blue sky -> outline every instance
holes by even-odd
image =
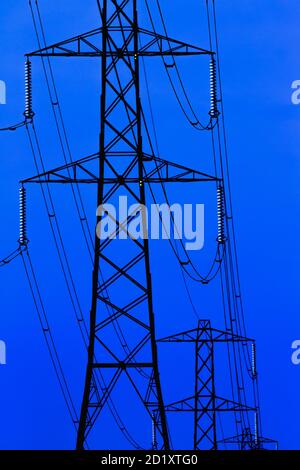
[[[300,6],[296,0],[285,2],[277,0],[217,0],[225,108],[242,285],[249,336],[256,338],[258,345],[258,361],[264,429],[265,436],[278,439],[282,449],[299,449],[298,424],[300,416],[298,390],[300,383],[300,368],[291,364],[291,343],[300,337],[298,273],[299,195],[300,160],[298,156],[300,107],[291,104],[291,83],[300,78],[298,53]],[[20,260],[0,271],[1,286],[0,338],[7,343],[7,366],[0,366],[1,401],[0,448],[5,449],[73,448],[74,432],[68,418],[53,372],[28,289]],[[44,297],[66,368],[74,385],[76,401],[80,400],[84,354],[76,329],[72,327],[71,312],[38,188],[31,190],[28,205],[28,225],[31,250]],[[54,68],[74,157],[79,158],[97,150],[100,71],[98,62],[69,62],[58,59]],[[7,105],[0,105],[0,127],[20,120],[24,108],[23,85],[24,54],[37,48],[27,0],[2,2],[0,20],[0,78],[7,84]],[[149,73],[161,153],[167,158],[201,169],[205,164],[207,146],[204,138],[190,130],[181,113],[157,61]],[[1,258],[15,248],[18,235],[18,181],[35,173],[24,129],[16,132],[1,134],[0,206],[2,215],[2,229],[0,234]],[[174,331],[194,325],[195,321],[187,303],[180,275],[166,245],[158,244],[153,248],[153,272],[158,311],[167,314],[157,327],[162,334],[170,324]],[[41,0],[40,4],[46,26],[48,42],[63,39],[99,26],[95,1],[64,0],[48,2]],[[162,2],[171,35],[208,48],[208,42],[204,19],[204,0],[179,1]],[[34,64],[34,102],[37,124],[48,169],[62,163],[40,63]],[[55,196],[74,270],[74,275],[85,310],[89,309],[89,287],[90,271],[86,256],[81,255],[82,241],[76,239],[77,226],[69,213],[69,198],[56,191]],[[200,112],[207,112],[204,90],[200,87],[203,64],[188,59],[180,65],[190,93]],[[220,327],[220,318],[208,296],[191,286],[194,300],[204,316],[211,316]],[[202,198],[192,187],[183,198],[187,201]],[[112,429],[103,438],[104,446],[109,445]],[[208,256],[203,252],[197,261],[205,264]],[[164,250],[165,263],[161,263],[161,250]],[[90,203],[90,195],[86,192],[85,198]]]

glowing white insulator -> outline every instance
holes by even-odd
[[[157,436],[156,422],[154,412],[152,415],[152,450],[156,450],[158,449]]]
[[[255,443],[257,450],[259,447],[260,442],[259,435],[259,413],[257,409],[254,415],[254,421],[255,419],[254,426],[254,435]]]
[[[218,229],[218,235],[217,240],[219,244],[224,244],[226,240],[225,233],[225,217],[224,196],[224,190],[223,186],[219,185],[217,189],[217,207]]]
[[[210,105],[210,111],[209,113],[212,118],[218,118],[219,114],[220,114],[218,110],[218,102],[217,81],[217,76],[216,61],[214,57],[211,57],[210,64],[210,100],[211,104]]]
[[[30,120],[33,118],[34,114],[32,107],[32,72],[31,63],[28,57],[25,63],[25,110],[24,115],[26,119]]]
[[[19,219],[20,227],[20,235],[19,242],[21,246],[25,246],[28,244],[27,233],[27,220],[26,199],[26,189],[22,186],[19,191],[19,207],[20,221]]]
[[[253,378],[255,378],[257,377],[257,373],[256,358],[256,345],[254,342],[252,345],[252,372]]]

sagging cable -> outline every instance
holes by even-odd
[[[9,264],[19,256],[21,252],[19,247],[18,249],[14,250],[10,255],[5,258],[1,260],[0,261],[0,268],[8,265]]]
[[[6,127],[0,128],[0,132],[3,131],[14,131],[32,121],[34,114],[32,106],[32,69],[30,61],[28,57],[25,62],[25,110],[23,114],[25,118],[25,122],[24,120],[16,124]]]
[[[28,244],[27,231],[27,222],[26,199],[26,190],[22,185],[19,190],[19,233],[18,248],[11,253],[5,258],[0,260],[0,268],[6,266],[16,259],[17,257],[25,251],[27,251]]]

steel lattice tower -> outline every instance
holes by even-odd
[[[255,408],[219,395],[216,386],[215,361],[215,352],[216,346],[224,343],[229,344],[246,343],[253,344],[253,339],[242,337],[228,332],[212,328],[210,320],[200,320],[197,328],[179,333],[159,340],[160,343],[194,344],[195,352],[195,386],[194,395],[170,404],[166,405],[165,409],[167,413],[193,413],[194,417],[194,450],[218,450],[221,442],[218,438],[217,427],[217,419],[218,415],[227,414],[240,414],[250,412],[255,413]],[[254,441],[254,436],[248,436],[250,441]]]
[[[90,341],[84,394],[79,427],[77,447],[83,449],[86,438],[107,398],[109,387],[97,403],[95,403],[95,369],[106,368],[111,371],[110,387],[124,370],[132,381],[132,370],[146,370],[150,377],[146,394],[135,382],[133,382],[152,419],[155,409],[155,423],[163,442],[163,448],[169,449],[169,441],[159,374],[152,294],[152,285],[150,269],[149,246],[146,234],[143,241],[129,240],[131,247],[127,248],[129,256],[121,267],[120,261],[112,259],[114,253],[108,254],[109,247],[107,242],[101,242],[97,234],[95,240],[95,252],[92,293],[92,304],[90,318]],[[100,161],[97,206],[113,202],[113,196],[121,186],[123,195],[135,199],[137,204],[145,207],[146,201],[145,194],[143,162],[142,121],[140,95],[139,47],[138,24],[136,0],[123,2],[122,17],[118,12],[119,6],[107,1],[103,2],[102,61],[101,125],[100,138]],[[140,330],[136,335],[134,348],[128,356],[120,360],[113,346],[104,345],[99,337],[102,329],[108,329],[116,316],[123,312],[128,315],[127,333],[138,321]],[[108,300],[105,296],[106,288],[117,282],[120,275],[125,275],[130,285],[130,295],[125,302],[120,300],[118,291]],[[96,363],[95,359],[96,345],[100,341],[106,350],[109,346],[111,362]],[[99,277],[99,265],[103,262],[111,266],[115,272],[100,282]],[[114,312],[110,319],[104,322],[100,305],[109,302]],[[121,182],[108,187],[104,185],[104,177],[110,174],[116,176]],[[132,267],[138,264],[143,266],[144,276],[138,277],[132,273]],[[131,187],[121,181],[125,172],[126,177],[134,177],[136,181]],[[141,350],[147,347],[148,342],[149,349],[142,359],[137,359]],[[126,121],[119,121],[119,114],[123,114]],[[128,51],[133,51],[133,60],[127,55]],[[117,225],[122,230],[121,224],[125,221],[118,220]],[[146,221],[143,220],[143,230],[146,230]],[[134,316],[138,307],[139,319]],[[102,213],[96,223],[101,224]],[[113,7],[109,13],[108,6]],[[109,52],[115,55],[108,57]]]
[[[217,178],[159,158],[145,150],[143,116],[140,94],[140,61],[142,57],[205,55],[212,58],[213,52],[141,28],[138,23],[137,0],[104,0],[101,12],[103,27],[46,47],[27,55],[46,57],[100,57],[102,65],[102,81],[100,121],[100,149],[96,154],[26,180],[23,183],[97,184],[97,206],[105,209],[98,212],[97,221],[98,230],[94,241],[94,267],[92,277],[92,303],[90,313],[90,327],[87,369],[78,431],[77,448],[84,449],[89,436],[112,393],[124,375],[129,380],[135,395],[144,408],[149,421],[148,428],[153,424],[157,442],[154,446],[160,449],[170,449],[169,436],[159,371],[153,302],[149,249],[146,218],[142,210],[142,241],[127,237],[126,241],[117,239],[101,240],[98,236],[106,213],[105,205],[117,203],[119,196],[127,196],[129,203],[136,203],[137,211],[125,219],[117,219],[117,238],[126,238],[128,222],[134,220],[140,208],[146,205],[146,185],[164,182],[217,182]],[[114,331],[115,323],[121,321],[130,347],[127,351],[116,345]],[[105,377],[105,386],[99,384],[99,374]]]

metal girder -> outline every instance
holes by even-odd
[[[204,410],[207,412],[222,412],[251,411],[255,411],[255,407],[250,407],[228,399],[215,396],[215,405],[214,407],[210,405],[206,407],[201,405],[200,409]],[[195,412],[195,397],[189,397],[189,398],[177,401],[166,406],[166,412]],[[209,399],[211,395],[202,395],[202,399]]]
[[[199,332],[206,333],[204,332],[208,331],[212,334],[211,339],[209,338],[202,337],[201,341],[208,341],[216,343],[238,342],[245,343],[252,343],[255,341],[252,339],[236,335],[229,331],[224,331],[207,326],[211,322],[207,321],[209,320],[199,321],[199,327],[194,329],[188,330],[181,333],[172,335],[158,340],[161,343],[193,343],[197,340],[197,336]]]
[[[125,47],[121,48],[112,48],[111,50],[105,51],[106,57],[121,58],[143,56],[153,57],[158,56],[175,56],[212,55],[213,52],[194,45],[161,35],[139,27],[137,32],[141,45],[138,50]],[[37,56],[41,57],[45,56],[68,57],[103,57],[103,50],[101,46],[103,32],[103,28],[98,28],[82,34],[81,34],[27,54],[28,57],[32,57]],[[126,33],[129,39],[133,32],[132,27],[109,26],[105,31],[112,43],[115,35],[121,32]]]
[[[103,178],[103,184],[134,184],[143,182],[144,184],[167,183],[198,182],[215,182],[219,180],[216,177],[154,156],[143,154],[143,174],[142,178],[128,174],[119,174]],[[99,160],[99,154],[95,154],[86,157],[72,163],[58,167],[54,169],[27,179],[23,180],[22,183],[47,183],[66,184],[70,183],[87,184],[98,184],[100,177],[94,164]],[[131,157],[131,153],[112,153],[107,153],[107,157]],[[150,163],[152,168],[150,170]]]
[[[257,437],[253,434],[249,428],[246,428],[242,434],[223,439],[219,441],[219,444],[234,445],[238,448],[242,450],[264,450],[270,446],[271,446],[276,450],[278,450],[278,441],[268,438],[261,436]]]
[[[215,380],[214,345],[212,339],[211,322],[199,322],[198,327],[201,323],[203,328],[198,328],[195,343],[195,384],[194,407],[194,450],[217,450],[217,443],[216,394]]]

